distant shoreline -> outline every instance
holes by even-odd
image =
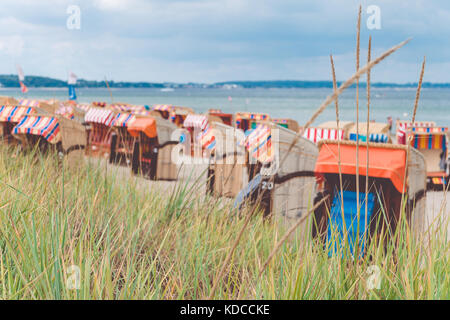
[[[162,83],[144,82],[117,82],[112,80],[107,82],[111,88],[144,88],[142,89],[153,88],[158,89],[171,88],[175,89],[180,88],[205,88],[203,89],[216,88],[232,89],[243,88],[327,88],[332,89],[333,85],[331,81],[313,81],[291,80],[238,81],[231,81],[211,83],[180,83],[166,82]],[[42,88],[55,89],[67,87],[67,82],[59,79],[37,76],[26,76],[24,82],[28,88]],[[20,87],[17,75],[0,75],[0,89],[8,89]],[[416,88],[418,83],[385,83],[379,82],[377,83],[372,83],[370,87],[377,88]],[[78,88],[107,88],[105,81],[88,80],[78,79],[76,86]],[[450,83],[438,83],[424,82],[422,88],[450,88]],[[361,82],[360,86],[364,88],[366,86],[365,82]]]

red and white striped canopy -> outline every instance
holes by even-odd
[[[23,134],[29,134],[42,136],[44,138],[49,142],[53,144],[58,143],[61,139],[60,131],[59,126],[58,119],[54,117],[48,116],[40,116],[31,115],[27,116],[24,116],[20,121],[13,129],[12,133],[16,135]]]
[[[339,129],[339,131],[335,129],[321,128],[307,128],[302,136],[315,143],[317,143],[322,140],[343,140],[344,138],[344,131],[343,129]]]
[[[86,112],[85,117],[85,122],[97,123],[106,125],[107,126],[111,126],[113,121],[115,117],[115,115],[113,111],[106,109],[95,108],[91,108]]]
[[[152,110],[159,111],[165,111],[169,112],[173,110],[173,106],[171,105],[154,105],[152,108]]]
[[[129,113],[119,113],[115,118],[112,124],[112,126],[117,127],[126,127],[130,124],[135,121],[136,117],[133,114]]]
[[[256,159],[262,163],[272,162],[274,155],[274,151],[272,147],[271,132],[271,127],[267,125],[263,124],[259,124],[255,129],[246,131],[247,136],[243,143],[251,156]]]
[[[198,128],[202,130],[204,130],[208,124],[208,119],[206,116],[202,115],[189,114],[184,121],[183,126],[187,128],[187,127]]]
[[[19,122],[20,119],[25,115],[32,114],[30,113],[35,113],[35,109],[33,107],[15,106],[4,106],[0,107],[0,122],[15,122],[13,123]]]
[[[129,112],[130,110],[130,105],[126,104],[121,104],[117,103],[115,104],[111,104],[109,107],[119,112]]]

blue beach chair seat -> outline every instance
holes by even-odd
[[[359,193],[359,206],[360,210],[359,229],[359,235],[358,232],[358,218],[356,198],[357,193],[352,191],[343,191],[344,211],[344,215],[342,215],[341,208],[341,196],[340,192],[337,192],[334,197],[330,214],[330,219],[328,224],[327,241],[328,254],[330,256],[338,250],[338,245],[342,248],[342,242],[346,237],[350,251],[354,257],[354,253],[356,240],[357,237],[358,239],[360,250],[360,255],[364,256],[364,248],[365,242],[364,240],[365,234],[368,230],[368,225],[373,212],[375,195],[368,192],[368,213],[365,212],[365,193]]]

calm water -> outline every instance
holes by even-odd
[[[219,108],[226,112],[248,111],[268,113],[273,117],[287,117],[295,119],[301,124],[308,120],[314,111],[331,92],[331,89],[193,89],[176,89],[172,92],[163,92],[158,89],[112,89],[113,98],[115,102],[125,102],[135,104],[171,104],[191,107],[199,113],[204,112],[211,108]],[[372,89],[371,104],[371,119],[378,121],[386,121],[387,116],[403,119],[410,119],[414,103],[415,89]],[[417,115],[417,120],[434,120],[439,126],[450,126],[450,89],[423,89]],[[341,120],[348,120],[355,121],[356,117],[355,104],[355,89],[349,89],[340,96],[339,104]],[[101,101],[111,102],[110,93],[105,89],[80,89],[76,91],[80,102]],[[51,98],[62,99],[67,99],[67,89],[37,89],[31,88],[27,95],[28,98],[47,99]],[[365,89],[360,90],[360,121],[366,121],[366,102]],[[332,103],[318,119],[317,123],[335,119],[334,105]],[[24,97],[18,89],[0,89],[0,95],[7,95],[19,98]],[[230,96],[233,101],[228,101]]]

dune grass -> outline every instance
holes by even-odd
[[[41,155],[37,153],[17,153],[15,148],[0,146],[0,299],[200,299],[207,298],[220,268],[244,222],[247,212],[235,213],[228,202],[198,194],[198,187],[179,184],[170,192],[162,192],[157,183],[150,183],[144,188],[133,178],[124,178],[93,165],[86,165],[74,171],[60,164],[56,155]],[[389,245],[386,250],[373,240],[363,260],[355,261],[343,252],[330,258],[320,243],[293,238],[283,244],[261,275],[258,275],[262,265],[284,234],[284,230],[273,221],[264,221],[257,213],[251,219],[212,298],[220,299],[448,299],[450,291],[449,246],[445,236],[429,236],[425,244],[417,243],[406,228],[400,228],[396,238],[397,246]],[[379,288],[370,289],[370,283],[379,272]]]

